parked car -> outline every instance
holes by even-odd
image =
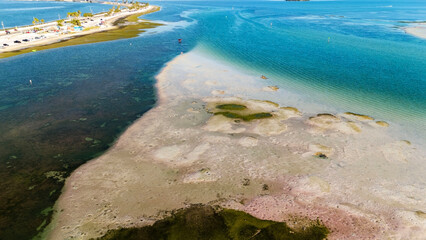
[[[15,40],[14,43],[21,43],[21,41],[17,40]]]
[[[28,42],[31,40],[25,39],[24,39],[21,41]]]
[[[9,45],[5,43],[5,44],[2,45],[6,47],[7,46],[9,46]]]

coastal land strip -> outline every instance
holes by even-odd
[[[18,45],[10,46],[0,49],[0,58],[6,58],[22,54],[44,50],[69,46],[76,45],[100,42],[109,41],[126,38],[131,38],[137,36],[146,29],[154,28],[163,24],[161,24],[142,20],[138,18],[143,15],[155,12],[160,10],[160,7],[149,5],[148,6],[138,10],[132,11],[120,12],[110,17],[105,17],[104,13],[96,15],[89,19],[100,22],[104,18],[104,27],[89,27],[83,31],[65,34],[55,35],[51,35],[44,39],[32,42],[22,42]],[[12,34],[12,42],[16,39],[21,40],[27,38],[27,34],[23,33]],[[0,40],[4,42],[8,35],[0,36]],[[25,30],[18,28],[18,32],[25,32]],[[45,25],[50,25],[53,23],[46,23]],[[38,28],[43,27],[38,24]],[[39,36],[43,34],[35,34]],[[34,28],[33,26],[28,29]]]
[[[43,235],[49,239],[88,239],[117,234],[114,230],[126,232],[153,225],[153,230],[141,229],[140,234],[157,229],[165,222],[174,223],[176,209],[189,209],[196,204],[244,212],[258,219],[283,222],[292,229],[303,229],[318,222],[329,230],[328,239],[424,239],[426,231],[425,168],[425,147],[411,139],[401,139],[390,131],[394,124],[370,116],[349,112],[307,112],[288,105],[290,93],[271,84],[272,80],[246,74],[227,65],[208,58],[199,48],[175,58],[157,75],[158,104],[128,128],[108,152],[76,169],[66,181],[62,194],[56,204],[53,219]],[[252,233],[265,233],[253,223]]]

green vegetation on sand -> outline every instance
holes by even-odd
[[[228,118],[230,118],[241,119],[245,121],[249,121],[257,119],[269,118],[273,116],[271,113],[263,112],[251,114],[245,115],[243,115],[231,112],[218,112],[213,114],[218,115],[222,115]]]
[[[216,108],[224,110],[242,110],[247,109],[247,107],[243,105],[235,104],[223,104],[221,105],[217,105]]]
[[[155,240],[159,239],[190,240],[203,239],[222,240],[244,240],[248,239],[259,240],[276,240],[280,239],[293,240],[318,240],[325,239],[329,230],[318,221],[315,222],[310,225],[300,229],[292,229],[285,223],[258,219],[244,212],[228,209],[215,209],[210,206],[194,205],[189,208],[176,211],[171,216],[156,222],[153,225],[140,228],[128,228],[108,231],[100,240],[117,240],[122,239],[130,240],[134,239]]]

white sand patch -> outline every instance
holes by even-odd
[[[245,127],[240,127],[238,123],[237,125],[235,122],[236,121],[221,115],[215,115],[209,119],[204,129],[208,131],[216,132],[229,133],[241,133],[247,130]]]
[[[329,114],[318,114],[317,116],[309,118],[310,119],[306,122],[309,124],[313,126],[314,126],[313,132],[324,132],[328,130],[332,130],[347,134],[354,134],[359,133],[362,131],[360,122],[347,121],[337,116],[336,116]]]
[[[210,144],[208,143],[203,143],[194,148],[186,157],[186,163],[190,163],[198,160],[200,156],[204,153],[210,148]]]
[[[193,108],[189,108],[188,107],[187,112],[192,113],[199,113],[200,111]]]
[[[193,183],[208,182],[212,182],[217,181],[219,177],[213,172],[209,169],[202,169],[200,170],[189,174],[184,177],[183,182],[186,183]]]
[[[241,138],[238,142],[241,146],[248,147],[252,147],[257,146],[258,142],[258,139],[254,137],[245,137]]]
[[[177,159],[181,155],[182,151],[182,146],[181,146],[173,145],[175,146],[171,146],[163,147],[159,149],[155,152],[155,157],[160,160],[165,161],[172,161]]]
[[[217,81],[208,81],[204,82],[206,84],[204,85],[211,86],[215,86],[219,85]]]
[[[417,26],[404,28],[404,31],[407,33],[419,38],[426,39],[426,25],[422,24],[418,24]]]
[[[269,136],[274,135],[278,135],[286,131],[287,129],[287,125],[278,120],[274,119],[267,119],[262,121],[261,121],[253,128],[252,132],[256,134]]]
[[[324,180],[318,177],[314,176],[313,176],[309,178],[309,182],[312,186],[317,187],[323,192],[330,192],[330,184]]]
[[[412,154],[413,150],[411,146],[405,141],[395,141],[397,142],[388,143],[380,147],[380,149],[385,157],[387,161],[396,162],[400,162],[407,163],[409,158],[409,155]]]
[[[221,90],[214,90],[210,93],[212,93],[212,95],[221,95],[225,94],[225,91]]]

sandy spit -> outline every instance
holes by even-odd
[[[150,224],[166,215],[168,210],[184,207],[192,203],[214,204],[245,211],[259,218],[286,221],[291,225],[300,226],[318,218],[332,231],[328,239],[426,239],[426,206],[425,147],[387,133],[392,125],[378,124],[373,116],[364,116],[360,114],[332,112],[303,113],[295,105],[287,106],[293,96],[283,88],[264,92],[265,87],[273,85],[273,80],[249,75],[235,69],[227,64],[210,59],[197,49],[177,57],[169,63],[157,77],[157,86],[160,98],[157,107],[148,112],[131,126],[108,152],[80,167],[68,178],[62,194],[55,207],[56,212],[47,234],[50,239],[87,239],[102,236],[107,230],[121,227],[142,226]],[[244,116],[264,116],[264,118],[245,121],[239,118],[229,118],[219,106],[232,106],[246,106],[231,112]]]
[[[426,39],[426,25],[423,25],[419,24],[418,26],[410,27],[403,28],[405,29],[403,30],[407,33],[419,38]]]

